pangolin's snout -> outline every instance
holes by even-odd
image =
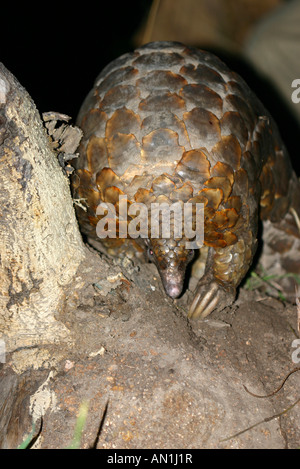
[[[183,288],[183,284],[178,284],[174,282],[170,282],[166,284],[163,285],[168,296],[175,299],[176,298],[178,298],[182,292]]]

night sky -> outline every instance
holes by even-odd
[[[69,2],[54,4],[46,2],[27,2],[1,5],[0,40],[0,61],[12,72],[33,98],[40,112],[49,111],[56,111],[68,114],[75,118],[82,102],[102,68],[116,57],[134,48],[132,41],[133,36],[146,16],[151,4],[151,0],[136,0],[128,2],[113,2],[108,0],[97,2],[79,2]],[[67,12],[65,5],[69,5],[71,11]]]

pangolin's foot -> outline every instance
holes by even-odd
[[[216,310],[221,311],[227,306],[231,305],[235,298],[236,294],[236,290],[233,288],[225,289],[215,281],[211,281],[210,283],[203,284],[200,282],[197,287],[195,292],[195,296],[191,305],[188,315],[190,319],[204,318],[209,315],[212,311]]]

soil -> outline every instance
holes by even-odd
[[[300,413],[299,396],[300,372],[292,373],[278,392],[268,398],[259,398],[250,394],[266,395],[276,390],[290,372],[299,368],[295,346],[297,317],[296,306],[242,288],[234,305],[220,313],[214,313],[205,321],[188,321],[186,313],[190,292],[175,302],[166,296],[154,265],[147,264],[137,267],[104,259],[89,247],[86,258],[66,295],[65,309],[56,316],[70,331],[70,341],[64,344],[44,345],[32,350],[18,350],[19,355],[36,353],[37,365],[24,372],[17,371],[18,353],[11,354],[0,370],[1,387],[0,400],[0,448],[16,448],[32,430],[32,418],[36,420],[35,434],[39,434],[34,446],[43,449],[68,447],[72,439],[79,407],[84,402],[88,402],[88,413],[80,444],[80,448],[117,449],[179,449],[214,448],[261,449],[300,448]]]

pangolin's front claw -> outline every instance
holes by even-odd
[[[195,296],[190,308],[188,315],[190,319],[204,318],[209,315],[212,311],[216,310],[221,311],[227,306],[231,305],[235,298],[235,289],[231,288],[226,290],[220,285],[217,282],[213,281],[206,284],[199,284],[196,290]]]

